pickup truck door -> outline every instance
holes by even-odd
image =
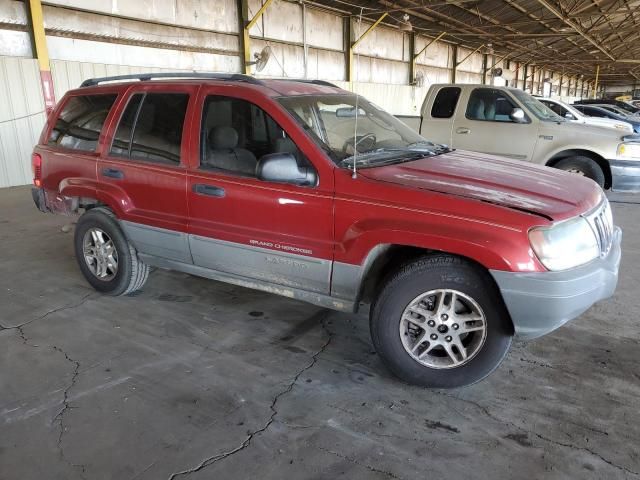
[[[302,186],[262,181],[256,177],[256,164],[263,155],[281,152],[295,154],[300,164],[317,155],[312,143],[282,108],[270,100],[219,86],[202,87],[198,105],[202,106],[195,116],[195,124],[200,125],[191,143],[200,147],[193,149],[187,188],[189,212],[189,243],[195,265],[257,281],[325,294],[329,293],[333,251],[333,173],[328,165],[314,165],[319,179],[317,186]]]
[[[139,252],[182,262],[191,263],[187,239],[187,205],[186,188],[187,184],[186,161],[188,154],[187,135],[190,110],[194,108],[197,86],[174,86],[148,85],[135,87],[127,92],[120,103],[114,120],[115,126],[108,135],[103,153],[97,164],[98,185],[114,198],[123,211],[120,217],[122,227]]]
[[[538,138],[538,123],[527,116],[526,123],[516,123],[509,117],[512,109],[521,107],[505,91],[488,87],[479,87],[471,90],[467,90],[459,103],[455,114],[452,137],[452,148],[467,150],[502,156],[514,159],[530,161]]]

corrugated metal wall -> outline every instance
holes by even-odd
[[[44,104],[40,81],[39,71],[36,60],[12,57],[0,57],[0,187],[23,185],[31,182],[32,176],[30,160],[32,149],[38,138],[45,121]]]

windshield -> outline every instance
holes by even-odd
[[[407,159],[407,153],[436,154],[444,149],[428,141],[396,118],[363,98],[352,94],[345,95],[303,95],[284,97],[278,99],[310,135],[331,157],[335,163],[343,166],[355,156],[369,164],[379,161],[387,163],[393,160]]]
[[[559,116],[548,107],[532,96],[521,90],[511,89],[508,91],[519,101],[534,115],[539,119],[543,121],[562,122],[566,121],[563,117]]]

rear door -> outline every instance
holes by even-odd
[[[461,92],[461,88],[456,86],[446,86],[440,87],[434,86],[428,95],[423,105],[421,115],[421,121],[419,133],[428,140],[438,143],[451,145],[452,139],[452,132],[454,124],[454,115],[457,107]]]
[[[119,201],[124,212],[121,219],[125,231],[140,253],[191,263],[186,234],[188,220],[186,190],[187,178],[185,161],[188,150],[185,133],[188,129],[190,109],[195,101],[196,86],[145,85],[131,89],[122,101],[119,115],[116,119],[102,157],[98,164],[98,180],[109,193]]]
[[[510,114],[514,108],[520,108],[518,104],[503,90],[488,87],[479,87],[471,90],[466,101],[466,109],[462,103],[456,111],[452,143],[454,148],[502,156],[519,160],[531,160],[534,149],[538,136],[538,124],[527,116],[527,123],[516,123],[510,118]]]
[[[317,149],[284,111],[262,96],[256,97],[237,89],[210,86],[202,88],[201,108],[197,115],[199,128],[197,158],[193,159],[187,187],[190,214],[189,239],[194,263],[203,267],[248,278],[328,295],[333,255],[333,172],[326,163],[309,160],[320,154]],[[318,185],[300,186],[263,181],[256,178],[256,166],[261,157],[273,153],[292,153],[300,163],[312,166],[318,171]]]

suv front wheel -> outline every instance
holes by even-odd
[[[122,232],[112,212],[106,208],[98,207],[88,211],[81,216],[77,224],[74,237],[74,242],[76,257],[81,271],[88,282],[97,290],[103,293],[116,296],[129,294],[141,289],[148,277],[149,267],[139,259],[136,251]]]
[[[498,367],[510,347],[512,336],[512,325],[493,280],[486,271],[457,257],[446,255],[436,255],[422,258],[401,268],[387,281],[371,311],[370,324],[373,343],[382,360],[395,375],[408,383],[437,388],[452,388],[472,384],[484,378]]]

